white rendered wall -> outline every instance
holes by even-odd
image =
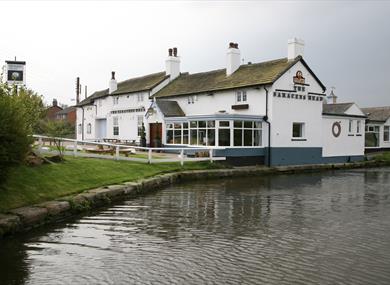
[[[365,126],[365,119],[343,117],[329,116],[324,116],[322,121],[323,143],[323,157],[344,156],[351,156],[364,155],[364,148],[365,138],[364,134]],[[339,122],[341,126],[341,132],[339,136],[335,137],[332,132],[332,127],[335,122]],[[349,131],[349,119],[353,120],[353,126],[351,134]],[[361,121],[360,133],[357,133],[357,121]]]
[[[298,62],[276,81],[270,90],[269,94],[270,102],[270,109],[269,114],[271,125],[271,147],[322,147],[322,101],[314,101],[308,100],[308,92],[320,93],[324,92],[321,87],[314,78],[303,65],[302,63]],[[277,98],[273,96],[273,92],[277,89],[286,90],[294,90],[293,78],[298,70],[302,71],[305,83],[311,86],[305,86],[305,91],[291,92],[292,93],[306,96],[306,99]],[[305,123],[305,137],[306,141],[292,141],[292,126],[294,122]]]
[[[265,115],[266,109],[265,105],[266,99],[264,88],[259,89],[251,88],[243,88],[239,89],[216,92],[212,95],[203,94],[191,95],[189,96],[194,96],[194,103],[188,104],[188,96],[183,96],[171,97],[165,100],[172,100],[177,101],[179,105],[187,116],[200,115],[206,115],[221,114],[221,111],[226,111],[222,114],[234,114],[255,115],[260,116]],[[236,90],[243,91],[244,89],[247,93],[247,102],[236,102]],[[242,104],[248,104],[250,108],[243,110],[233,110],[231,105],[239,105]]]

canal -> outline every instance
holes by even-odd
[[[377,168],[329,172],[204,181],[175,185],[149,195],[125,202],[59,225],[43,228],[27,234],[0,240],[0,284],[366,284],[390,284],[390,168]]]

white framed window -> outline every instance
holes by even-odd
[[[357,134],[360,134],[361,132],[361,122],[359,119],[357,122],[357,129],[356,127]]]
[[[390,126],[384,126],[384,140],[385,142],[389,142],[390,140]]]
[[[301,122],[294,122],[292,126],[292,137],[295,138],[304,138],[305,136],[305,124]]]
[[[119,102],[119,97],[117,96],[118,97],[113,97],[113,105],[117,105]]]
[[[91,123],[88,123],[87,126],[87,134],[91,134],[91,130],[92,128]]]
[[[143,102],[144,100],[144,94],[142,93],[138,93],[137,96],[137,101],[139,102]]]
[[[233,123],[233,142],[234,146],[262,146],[262,129],[261,122],[257,121],[241,121],[235,120]]]
[[[143,119],[143,115],[138,115],[137,118],[137,134],[140,138],[142,135],[142,129]]]
[[[248,101],[247,100],[247,93],[244,89],[244,91],[236,91],[236,103],[240,103]]]
[[[119,135],[119,121],[118,117],[113,117],[113,135],[115,136]]]
[[[349,120],[349,133],[352,133],[353,131],[352,132],[353,128],[353,120]]]

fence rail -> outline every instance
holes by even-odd
[[[65,138],[44,136],[42,135],[33,135],[36,141],[39,153],[53,153],[58,154],[58,152],[45,145],[46,142],[58,142],[65,143],[63,154],[77,157],[96,158],[119,160],[134,161],[148,163],[179,162],[182,166],[185,162],[194,161],[217,161],[226,160],[226,157],[214,156],[214,150],[223,150],[226,148],[218,147],[203,146],[191,147],[145,147],[121,144],[102,142],[87,141]],[[90,148],[91,145],[96,147],[94,148]]]

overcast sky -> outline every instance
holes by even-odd
[[[295,36],[305,40],[305,59],[319,78],[329,88],[334,85],[340,102],[356,101],[360,107],[390,105],[390,2],[314,1],[263,2],[223,1],[164,2],[84,1],[56,2],[56,1],[0,2],[1,25],[0,62],[16,57],[27,62],[27,85],[44,96],[46,102],[50,103],[56,97],[60,103],[75,104],[70,100],[75,97],[75,78],[80,75],[82,86],[87,85],[89,94],[96,90],[107,88],[111,70],[116,71],[118,81],[163,70],[168,47],[177,47],[181,58],[181,71],[196,72],[206,71],[225,67],[226,52],[229,41],[238,42],[244,61],[258,62],[287,56],[287,40]]]

